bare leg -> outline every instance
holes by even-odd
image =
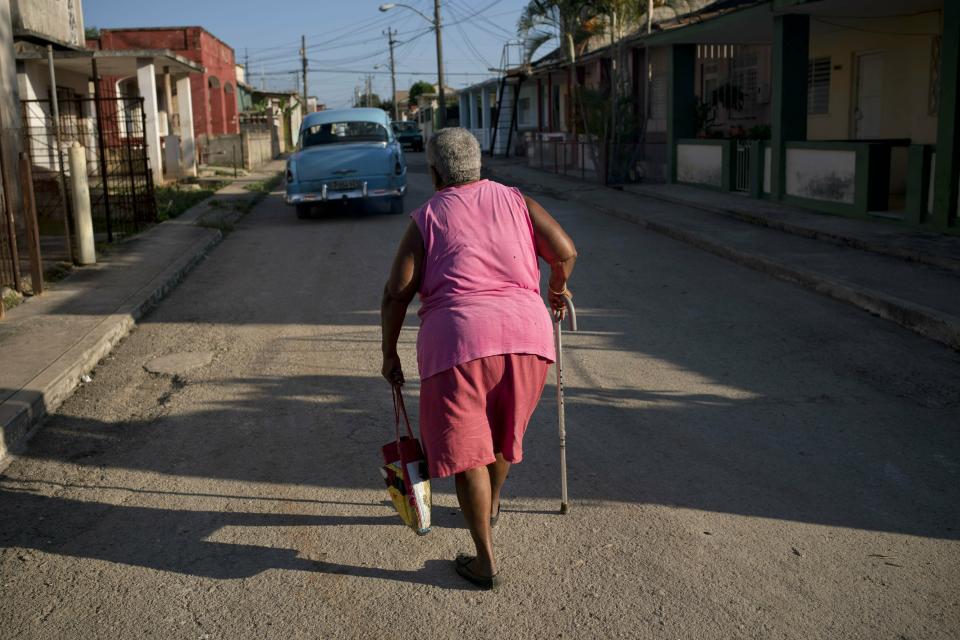
[[[495,574],[496,570],[492,546],[492,538],[490,526],[491,500],[491,479],[487,467],[483,466],[456,474],[455,481],[458,500],[476,548],[477,556],[471,567],[472,571],[478,575],[491,576]]]
[[[511,465],[511,463],[505,460],[502,453],[497,453],[495,462],[486,466],[490,476],[491,494],[491,508],[490,517],[494,517],[499,513],[500,505],[500,496],[501,490],[508,476]]]

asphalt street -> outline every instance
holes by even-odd
[[[571,513],[559,516],[559,471],[552,375],[525,442],[526,457],[509,479],[495,542],[506,583],[497,592],[478,592],[454,574],[452,558],[471,547],[449,479],[435,481],[434,530],[422,539],[403,527],[387,501],[379,472],[379,449],[393,433],[390,392],[379,374],[379,296],[407,217],[341,208],[301,221],[276,193],[261,203],[115,351],[47,423],[0,480],[0,637],[7,638],[846,638],[881,639],[957,638],[960,620],[960,354],[869,315],[610,217],[547,197],[540,199],[575,239],[581,256],[572,282],[582,331],[564,336]],[[401,340],[411,408],[416,413],[415,316],[412,312]],[[421,154],[411,154],[410,211],[431,194]]]

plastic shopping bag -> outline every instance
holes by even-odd
[[[419,535],[425,535],[430,531],[432,498],[427,463],[419,441],[415,438],[404,405],[400,388],[394,385],[393,389],[395,414],[396,440],[388,443],[382,447],[384,463],[381,469],[390,497],[403,522]],[[400,422],[401,414],[406,425],[407,435],[400,437]]]

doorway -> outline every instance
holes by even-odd
[[[883,59],[881,51],[868,53],[856,54],[856,87],[855,106],[853,116],[854,139],[877,139],[881,137],[882,93]]]

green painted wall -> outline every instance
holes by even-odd
[[[684,138],[693,138],[696,134],[695,106],[696,108],[695,80],[696,44],[681,44],[669,46],[668,76],[667,135],[668,162],[667,173],[669,182],[676,182],[676,164],[677,142]]]
[[[783,15],[774,17],[774,37],[772,51],[772,134],[770,143],[772,148],[771,169],[771,194],[776,200],[785,194],[785,142],[806,140],[807,114],[807,73],[809,42],[809,17],[805,15]]]
[[[941,49],[940,76],[940,94],[934,184],[933,208],[931,222],[938,229],[947,230],[957,226],[958,175],[960,171],[960,99],[957,92],[960,81],[960,2],[950,0],[944,3],[943,14],[943,35]]]

